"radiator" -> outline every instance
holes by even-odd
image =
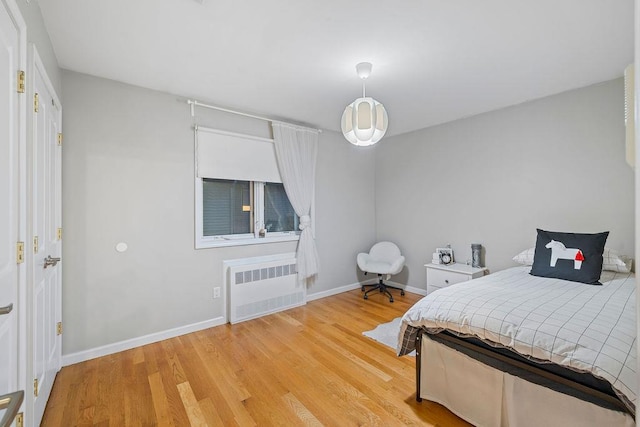
[[[275,255],[223,261],[223,267],[228,295],[229,321],[233,324],[290,308],[306,304],[306,287],[297,280],[295,252]]]

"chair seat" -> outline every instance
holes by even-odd
[[[371,273],[380,274],[394,274],[392,270],[392,264],[386,262],[376,261],[371,260],[364,265],[359,267],[364,271]]]
[[[363,271],[378,274],[397,274],[403,269],[405,257],[401,255],[399,249],[395,245],[388,242],[383,242],[376,245],[375,244],[370,253],[359,253],[357,256],[357,266]]]

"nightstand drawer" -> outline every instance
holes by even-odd
[[[454,264],[449,265],[427,264],[426,263],[427,295],[435,291],[449,286],[455,284],[468,281],[480,277],[488,273],[485,268],[476,268],[463,264]]]
[[[458,283],[470,280],[470,276],[467,274],[450,271],[446,271],[433,269],[430,269],[427,276],[428,285],[437,288],[441,288],[449,286]]]

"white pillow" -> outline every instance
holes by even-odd
[[[621,272],[627,273],[631,271],[632,259],[625,256],[621,255],[615,250],[605,247],[603,254],[603,263],[602,270]],[[513,257],[513,261],[521,264],[531,266],[533,262],[535,252],[535,248],[530,248],[525,250]]]
[[[535,251],[535,246],[534,248],[530,248],[523,251],[518,254],[512,258],[513,260],[514,261],[523,265],[531,266],[533,263]]]
[[[603,254],[603,270],[628,273],[631,269],[633,259],[623,255],[621,255],[615,250],[605,247]]]

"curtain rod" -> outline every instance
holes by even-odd
[[[238,115],[257,119],[270,122],[279,122],[286,123],[284,121],[242,112],[221,107],[208,104],[202,103],[196,100],[189,99],[186,103],[190,105],[191,112],[191,116],[194,117],[195,115],[195,107],[197,106],[216,110]],[[322,133],[322,129],[314,129],[321,133]]]

